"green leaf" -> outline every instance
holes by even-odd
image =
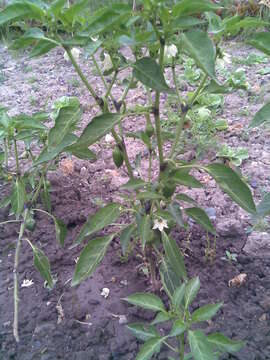
[[[237,32],[241,29],[250,29],[248,28],[255,29],[261,27],[269,26],[269,23],[254,17],[245,17],[245,18],[237,22],[229,24],[226,25],[226,31],[229,32]],[[253,39],[249,40],[252,41],[252,40]]]
[[[96,40],[98,41],[93,41],[86,43],[88,44],[84,47],[84,51],[85,53],[88,57],[92,57],[97,51],[101,46],[103,42],[100,40]]]
[[[181,286],[176,289],[173,294],[172,303],[176,309],[179,309],[183,301],[185,295],[186,285],[185,283],[182,283]]]
[[[142,246],[143,251],[144,251],[147,241],[149,241],[151,230],[151,222],[150,215],[144,215],[140,223],[140,234]]]
[[[245,210],[250,213],[254,214],[256,213],[256,209],[251,192],[248,186],[242,180],[239,175],[230,168],[222,164],[217,163],[208,165],[205,169],[215,180],[222,189],[225,192],[239,205]]]
[[[208,0],[191,0],[193,1],[187,0],[182,0],[182,1],[175,5],[172,10],[172,14],[175,18],[177,16],[192,15],[197,14],[208,11],[214,11],[218,9],[221,9],[222,7]]]
[[[162,259],[161,264],[159,268],[160,275],[163,288],[167,294],[171,300],[176,289],[180,286],[181,282],[181,278],[179,276],[174,270],[168,258],[167,259],[166,257]]]
[[[120,187],[121,189],[126,190],[137,190],[142,188],[146,186],[147,184],[146,182],[140,179],[130,179],[129,181]]]
[[[160,194],[154,192],[146,191],[145,192],[141,192],[136,196],[137,200],[157,200],[165,198]]]
[[[26,200],[26,196],[25,185],[22,179],[18,178],[17,178],[13,186],[11,197],[11,207],[13,211],[17,218],[20,214],[21,214],[24,208],[24,204]]]
[[[216,233],[216,232],[207,214],[203,209],[197,207],[193,207],[191,208],[186,208],[185,211],[188,216],[192,218],[199,224],[208,231],[215,235]]]
[[[122,252],[122,254],[125,256],[127,254],[127,250],[128,250],[131,239],[132,236],[135,231],[135,229],[134,224],[131,224],[125,228],[121,233],[120,237],[120,241]]]
[[[50,148],[54,148],[57,147],[70,132],[72,127],[77,123],[81,116],[81,111],[80,107],[66,106],[68,107],[63,107],[59,110],[58,115],[55,120],[55,124],[53,128],[49,131],[48,138],[48,146],[50,152]]]
[[[145,341],[155,337],[158,337],[159,335],[158,331],[156,330],[154,326],[145,325],[140,323],[133,323],[127,325],[127,329],[128,329],[132,332],[134,336],[140,340]]]
[[[69,23],[73,25],[73,24],[75,21],[77,16],[85,9],[89,2],[89,0],[80,0],[75,2],[70,6],[68,7],[61,17],[62,18]]]
[[[92,239],[86,246],[81,253],[78,261],[76,265],[71,285],[75,286],[79,284],[84,280],[92,275],[95,270],[104,257],[108,247],[115,235],[113,234],[104,237]]]
[[[258,33],[255,33],[252,38],[247,43],[253,46],[257,49],[261,51],[267,55],[270,56],[270,33],[268,32],[262,32]]]
[[[78,139],[75,135],[71,134],[68,134],[58,146],[54,148],[48,149],[46,146],[37,158],[34,163],[34,167],[42,163],[50,161],[54,159],[55,158],[66,149],[67,149],[73,144],[75,144]]]
[[[3,198],[0,202],[0,209],[3,208],[7,207],[11,202],[11,196],[10,196]]]
[[[42,20],[45,15],[45,13],[40,7],[29,1],[18,1],[13,3],[8,6],[3,10],[0,13],[0,26],[5,24],[10,21],[14,21],[22,19],[31,19]]]
[[[215,62],[216,52],[212,40],[208,37],[207,33],[199,30],[192,30],[182,34],[182,40],[184,48],[188,53],[195,61],[200,68],[208,75],[212,78],[215,78]]]
[[[46,37],[41,29],[37,28],[29,28],[24,34],[24,35],[15,40],[11,46],[12,49],[17,50],[28,46],[35,42],[42,40],[46,43],[51,44],[54,46],[57,46],[61,44],[52,39]]]
[[[182,215],[182,212],[178,203],[174,202],[169,205],[168,209],[170,213],[173,217],[176,222],[180,227],[184,227],[185,224],[184,223]]]
[[[207,336],[207,341],[212,344],[216,346],[219,350],[223,352],[227,352],[231,353],[239,351],[245,344],[243,341],[238,341],[229,339],[229,338],[224,335],[220,333],[214,333]]]
[[[50,41],[46,40],[41,40],[36,44],[38,45],[35,45],[30,54],[30,57],[36,57],[41,56],[47,53],[51,50],[57,46],[58,45]]]
[[[135,293],[122,300],[124,300],[133,305],[146,309],[154,311],[166,311],[166,310],[163,303],[160,298],[153,294],[143,293]]]
[[[52,12],[51,13],[56,17],[58,17],[58,16],[65,5],[66,4],[66,0],[57,0],[53,1],[50,5],[49,10],[48,8],[48,13]]]
[[[55,226],[56,238],[59,244],[62,246],[64,245],[64,241],[66,237],[67,233],[67,228],[65,224],[62,220],[55,217],[53,217],[54,222]]]
[[[200,282],[199,277],[196,277],[188,281],[187,285],[186,283],[185,300],[185,308],[187,309],[191,304],[194,300],[200,288]]]
[[[193,355],[194,359],[195,360],[215,360],[216,358],[213,352],[212,347],[207,340],[206,336],[203,332],[199,330],[194,330],[196,331],[188,331],[188,339],[192,355]]]
[[[178,336],[182,334],[186,331],[187,327],[185,323],[180,319],[177,319],[173,324],[172,328],[170,332],[169,336],[172,337]]]
[[[111,203],[98,210],[94,215],[89,217],[87,221],[83,226],[75,242],[77,244],[81,243],[85,237],[89,236],[101,230],[112,223],[115,222],[120,215],[120,205],[116,203]]]
[[[188,203],[195,205],[197,205],[197,202],[193,199],[187,195],[183,193],[180,193],[178,194],[174,197],[178,200]]]
[[[192,313],[192,322],[198,323],[196,322],[198,322],[210,320],[218,311],[221,307],[222,307],[223,303],[218,303],[216,304],[208,304],[199,308]]]
[[[185,280],[187,279],[187,275],[184,262],[183,257],[180,250],[175,241],[173,238],[169,238],[166,233],[162,232],[162,240],[166,256],[171,266],[177,275]]]
[[[172,172],[171,180],[178,184],[184,185],[193,188],[201,188],[203,185],[194,177],[188,174],[185,170],[179,169]]]
[[[169,321],[171,318],[170,314],[166,312],[159,312],[156,316],[154,320],[151,323],[151,325],[154,325]]]
[[[174,91],[167,86],[164,76],[159,65],[157,64],[155,60],[149,57],[145,57],[133,63],[133,76],[143,83],[146,86],[150,88],[159,92],[175,93]]]
[[[270,215],[270,192],[266,193],[260,203],[258,204],[257,209],[257,213],[259,217],[264,217]]]
[[[257,112],[252,120],[249,125],[249,128],[254,128],[259,126],[267,122],[270,122],[270,102],[268,102]]]
[[[116,125],[120,122],[121,118],[122,117],[118,114],[111,113],[107,113],[95,117],[87,126],[79,138],[77,142],[77,146],[88,147],[93,144],[97,142],[98,140],[108,133],[112,132],[111,131],[114,127]]]
[[[34,265],[39,272],[43,279],[46,280],[48,285],[49,289],[52,289],[54,285],[54,282],[51,274],[50,265],[49,261],[47,257],[43,252],[43,251],[34,246],[28,239],[28,242],[32,248],[33,252],[34,261]]]
[[[76,144],[74,144],[69,147],[65,148],[65,151],[69,152],[73,155],[80,159],[96,161],[97,159],[97,158],[96,154],[87,147],[83,147],[79,146]]]
[[[206,22],[207,21],[203,20],[193,17],[187,16],[181,16],[175,19],[171,22],[171,26],[173,30],[173,32],[178,31],[184,29],[188,29],[192,27],[205,24]]]
[[[160,351],[160,347],[162,343],[166,338],[155,337],[146,341],[142,347],[137,355],[135,360],[146,360],[151,359],[152,355]]]
[[[13,117],[12,120],[14,125],[17,130],[17,131],[26,130],[47,130],[47,127],[34,118],[27,115],[21,114],[21,115]]]

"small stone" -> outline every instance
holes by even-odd
[[[225,237],[236,237],[240,235],[244,232],[244,230],[239,221],[234,219],[232,219],[229,217],[224,217],[217,223],[216,228],[217,232],[220,236]]]
[[[270,254],[270,234],[266,232],[254,232],[249,235],[245,245],[243,249],[244,252],[250,255],[269,258]]]
[[[81,177],[86,178],[88,174],[87,173],[87,168],[86,167],[82,167],[80,170],[80,173]]]
[[[125,315],[119,315],[119,323],[120,325],[127,324],[128,320],[127,322],[127,319]]]
[[[265,313],[261,315],[259,319],[259,321],[266,321],[267,319],[267,314]]]
[[[126,286],[128,285],[128,281],[126,280],[121,280],[120,283],[121,285]]]
[[[215,208],[209,207],[210,208],[205,208],[205,211],[211,220],[215,220],[216,218],[216,212]]]
[[[254,179],[253,178],[250,182],[250,186],[255,189],[258,187],[258,184],[256,180]]]

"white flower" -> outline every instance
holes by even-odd
[[[162,232],[164,228],[168,228],[168,225],[166,220],[162,219],[156,219],[155,218],[154,223],[153,229],[157,229],[161,232]]]
[[[113,68],[113,66],[111,58],[109,54],[105,53],[104,55],[103,68],[104,71],[109,70]]]
[[[99,37],[98,36],[96,37],[90,37],[93,42],[94,42],[98,41]]]
[[[105,137],[105,142],[108,143],[113,143],[114,141],[114,139],[112,135],[111,134],[107,134]]]
[[[101,297],[102,295],[105,299],[108,298],[110,291],[108,288],[103,288],[101,293]]]
[[[74,60],[78,60],[81,52],[80,49],[76,48],[72,48],[71,52],[72,56],[76,59]],[[69,57],[66,51],[64,54],[64,59],[67,61],[69,61]]]
[[[168,46],[166,44],[165,46],[164,51],[164,55],[169,61],[171,58],[175,58],[178,53],[178,51],[177,47],[173,44]]]
[[[33,285],[34,283],[32,279],[30,280],[28,279],[24,279],[22,285],[21,283],[21,287],[29,287]]]

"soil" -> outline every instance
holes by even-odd
[[[53,213],[66,223],[69,231],[65,247],[60,249],[56,242],[53,223],[44,215],[37,214],[37,227],[33,234],[27,234],[33,243],[43,250],[50,259],[52,272],[57,279],[56,287],[51,291],[44,287],[44,282],[33,266],[32,254],[26,241],[23,242],[19,267],[20,284],[25,279],[33,279],[32,287],[20,288],[20,344],[16,344],[12,335],[13,307],[13,265],[14,249],[18,228],[12,224],[1,229],[0,274],[1,278],[0,301],[0,359],[32,360],[36,359],[45,360],[65,359],[74,360],[133,360],[141,344],[126,329],[125,322],[146,321],[153,318],[152,313],[129,306],[121,299],[137,291],[145,291],[150,284],[138,270],[142,260],[134,253],[126,262],[120,261],[120,247],[117,239],[113,242],[101,265],[92,277],[75,288],[70,288],[70,282],[81,247],[69,249],[87,216],[95,212],[100,204],[119,200],[118,186],[128,180],[125,170],[116,170],[111,160],[111,150],[109,145],[102,142],[94,147],[98,155],[98,161],[94,163],[74,159],[74,173],[66,176],[60,168],[50,174]],[[216,243],[216,254],[213,264],[205,260],[206,238],[205,233],[191,221],[189,233],[175,231],[175,236],[185,255],[187,269],[190,277],[200,275],[201,289],[193,309],[204,304],[221,301],[225,304],[212,322],[205,324],[205,331],[220,331],[231,337],[246,340],[246,346],[235,355],[225,355],[223,359],[254,360],[270,360],[270,258],[251,256],[243,252],[251,222],[250,217],[217,188],[214,181],[197,172],[197,177],[205,182],[205,190],[187,190],[211,215],[220,235]],[[26,54],[9,53],[6,48],[0,47],[3,78],[0,91],[1,103],[9,107],[11,116],[20,112],[30,113],[50,106],[55,99],[63,95],[78,96],[84,110],[82,128],[97,111],[93,106],[82,84],[74,86],[75,75],[71,65],[64,60],[62,50],[57,50],[41,59],[30,60]],[[260,201],[263,190],[270,191],[270,142],[269,129],[258,129],[247,132],[247,126],[252,116],[269,97],[269,76],[258,75],[256,71],[270,64],[261,64],[250,67],[244,66],[248,81],[252,86],[247,96],[241,97],[239,91],[226,96],[222,117],[228,121],[229,129],[220,135],[219,143],[226,143],[231,146],[243,146],[249,149],[249,159],[242,164],[241,171],[248,178],[256,201]],[[244,58],[254,50],[233,42],[226,51],[235,56]],[[228,287],[228,281],[242,273],[247,274],[247,280],[242,286]],[[81,63],[95,86],[101,90],[102,86],[96,77],[90,74],[88,62],[81,57]],[[144,126],[144,119],[130,119],[125,124],[126,130]],[[132,90],[128,98],[129,104],[144,103],[137,90]],[[131,140],[126,144],[133,159],[139,146],[138,142]],[[226,250],[238,255],[236,263],[222,260]],[[168,359],[169,352],[163,347],[157,359]],[[101,297],[101,292],[104,287],[111,289],[108,298]],[[0,221],[7,219],[8,208],[0,212]],[[7,192],[7,187],[1,184],[1,198]],[[122,91],[119,86],[113,92],[117,98]],[[248,117],[239,112],[247,107],[249,111]]]

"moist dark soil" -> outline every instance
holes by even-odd
[[[74,159],[74,174],[64,175],[61,168],[50,174],[53,213],[65,222],[69,231],[64,249],[56,243],[53,223],[43,214],[37,214],[37,226],[34,232],[26,234],[32,242],[44,251],[50,260],[52,272],[57,281],[53,290],[49,291],[33,266],[32,253],[27,242],[23,240],[19,268],[20,285],[24,279],[33,280],[33,286],[20,288],[20,344],[16,344],[12,335],[13,307],[13,273],[14,249],[19,228],[13,225],[1,227],[0,268],[1,285],[0,292],[0,359],[33,360],[53,360],[58,359],[81,360],[133,360],[141,344],[127,331],[126,323],[152,320],[155,314],[128,305],[121,299],[137,291],[147,291],[150,284],[141,271],[142,259],[136,250],[125,262],[120,256],[120,246],[117,239],[111,245],[102,263],[93,276],[74,289],[70,285],[76,259],[83,247],[69,248],[87,217],[98,209],[100,203],[120,200],[117,190],[128,179],[124,170],[115,170],[111,160],[111,148],[103,143],[94,146],[100,158],[94,164]],[[214,181],[197,172],[196,177],[205,183],[205,190],[188,190],[187,194],[192,196],[209,211],[220,235],[216,240],[216,252],[212,262],[205,258],[207,243],[206,234],[191,221],[188,233],[175,231],[174,235],[184,254],[189,276],[200,276],[201,289],[192,309],[205,304],[221,301],[225,304],[215,318],[204,326],[205,332],[220,331],[233,338],[245,340],[247,345],[235,355],[225,355],[223,359],[254,360],[270,360],[270,258],[265,256],[259,257],[254,254],[247,254],[243,251],[247,238],[247,230],[250,225],[250,217],[217,188]],[[2,103],[10,107],[12,114],[24,111],[31,113],[47,102],[51,104],[60,95],[77,95],[84,107],[83,125],[95,114],[88,104],[89,99],[82,85],[73,87],[71,81],[75,75],[70,65],[64,62],[62,51],[57,51],[42,59],[30,60],[24,55],[15,60],[5,49],[1,47],[2,67],[5,78],[1,87]],[[220,142],[235,146],[246,146],[250,151],[250,157],[241,167],[242,173],[248,177],[255,199],[260,200],[262,189],[269,191],[270,149],[269,130],[256,130],[243,137],[242,129],[246,129],[250,117],[242,116],[238,111],[248,106],[251,114],[255,113],[269,96],[269,89],[264,87],[264,97],[252,104],[249,97],[241,97],[236,93],[226,96],[223,117],[227,119],[230,129],[219,137]],[[263,68],[265,64],[251,68],[246,67],[249,82],[262,88],[269,79],[257,75],[256,70]],[[252,51],[238,44],[233,44],[227,50],[235,56],[245,57]],[[246,282],[240,286],[229,286],[229,281],[241,273],[247,274]],[[238,255],[237,262],[223,260],[226,250]],[[130,141],[127,145],[129,153],[134,157],[138,144]],[[138,94],[132,90],[128,103],[142,102]],[[165,360],[171,354],[163,347],[161,353],[155,358]],[[0,221],[7,219],[9,209],[3,209],[0,214]],[[124,125],[130,130],[135,127],[134,118]],[[6,185],[1,185],[1,199],[9,189]],[[111,291],[106,299],[101,294],[103,287]],[[101,87],[96,77],[89,75],[93,83]],[[82,59],[82,64],[88,72],[87,62]],[[139,118],[136,127],[145,123]],[[116,97],[119,89],[114,89]],[[36,101],[33,105],[33,95]]]

